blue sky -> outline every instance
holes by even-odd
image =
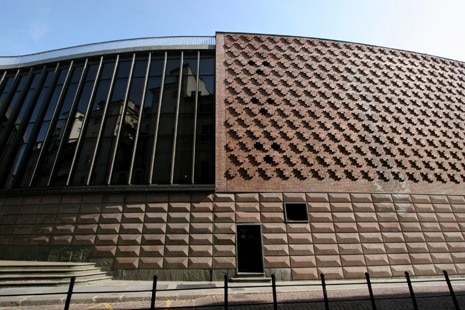
[[[461,0],[261,0],[65,0],[1,0],[0,21],[0,56],[22,55],[84,44],[129,38],[190,35],[214,35],[215,31],[261,33],[323,38],[356,42],[408,50],[465,61],[465,1]]]

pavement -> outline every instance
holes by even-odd
[[[109,280],[91,283],[75,284],[70,309],[150,309],[152,281],[130,281]],[[224,282],[173,282],[157,281],[156,309],[187,308],[224,309]],[[49,310],[64,309],[68,286],[47,286],[41,287],[24,286],[20,287],[0,288],[0,310],[14,309]],[[279,309],[325,309],[321,281],[276,281],[276,297]],[[373,309],[365,279],[358,280],[327,280],[328,309]],[[228,304],[230,309],[273,309],[273,296],[271,282],[257,283],[228,283]],[[406,280],[405,279],[371,279],[376,309],[414,309],[412,300]],[[418,309],[456,309],[444,278],[436,278],[412,279],[414,292]],[[465,278],[452,278],[452,285],[460,308],[465,310]]]

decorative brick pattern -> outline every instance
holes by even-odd
[[[217,64],[217,84],[221,84],[218,97],[218,117],[225,140],[221,142],[217,176],[221,180],[219,190],[272,190],[276,191],[297,190],[305,191],[310,187],[324,192],[328,187],[349,191],[396,191],[400,188],[422,193],[439,189],[452,194],[463,191],[462,184],[465,180],[465,155],[461,150],[465,148],[464,104],[465,92],[463,85],[465,65],[457,61],[387,48],[308,38],[226,33],[217,35],[218,50],[221,55]],[[400,194],[391,198],[393,202],[412,203],[410,195]]]

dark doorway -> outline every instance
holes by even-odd
[[[237,270],[238,273],[264,273],[263,258],[262,243],[261,224],[241,224],[237,226],[237,261],[238,265]]]

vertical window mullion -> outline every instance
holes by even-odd
[[[3,73],[3,74],[0,80],[0,93],[2,92],[4,85],[4,81],[6,80],[6,76],[7,72],[6,69]]]
[[[111,153],[110,169],[109,172],[107,181],[107,185],[110,185],[113,173],[113,170],[119,143],[121,134],[122,128],[124,124],[126,113],[127,102],[132,79],[136,56],[134,52],[132,59],[132,61],[125,93],[122,110],[121,120],[118,130],[117,128],[116,140],[114,144],[114,147]]]
[[[141,99],[141,106],[139,112],[137,125],[135,137],[134,136],[135,141],[133,147],[130,166],[129,171],[129,175],[128,184],[132,184],[132,178],[134,167],[137,148],[139,137],[140,130],[144,108],[144,104],[147,90],[149,77],[151,62],[151,53],[149,53],[147,63],[146,73],[144,83],[143,91]]]
[[[83,68],[77,89],[73,97],[73,100],[68,117],[64,126],[64,132],[67,133],[72,122],[72,116],[74,112],[77,100],[79,96],[81,88],[83,87],[83,82],[85,78],[87,66],[88,64],[88,59],[86,59]],[[68,137],[64,133],[61,140],[59,143],[58,150],[54,160],[49,178],[47,182],[47,186],[50,186],[52,180],[55,174],[58,160],[62,151],[64,144],[64,140]]]
[[[191,177],[191,184],[194,184],[195,176],[195,158],[196,148],[197,126],[197,122],[198,102],[199,86],[200,64],[200,51],[198,51],[197,54],[197,63],[196,84],[195,100],[194,107],[194,116],[193,133],[193,137],[192,156]]]
[[[149,184],[153,184],[153,174],[157,144],[159,127],[160,119],[161,108],[164,92],[164,87],[166,71],[167,61],[168,57],[167,52],[165,52],[164,57],[164,61],[162,77],[158,106],[157,113],[156,125],[155,126],[154,141],[152,151],[150,164],[149,179]]]
[[[79,153],[83,138],[83,134],[84,130],[87,126],[88,120],[89,122],[89,117],[90,111],[97,87],[100,76],[101,70],[103,66],[103,56],[101,56],[95,78],[92,88],[91,94],[88,101],[86,111],[81,129],[81,133],[79,136],[77,144],[69,171],[68,177],[66,183],[67,187],[71,181],[74,171],[76,165],[77,157]]]
[[[7,111],[9,106],[11,102],[11,100],[15,92],[15,91],[20,79],[20,69],[18,69],[15,75],[13,84],[8,92],[7,98],[3,101],[6,103],[2,105],[4,106],[0,106],[0,119],[3,119],[4,116]]]
[[[119,59],[119,55],[117,55],[114,68],[113,67],[113,72],[106,100],[104,110],[102,114],[102,118],[100,124],[98,133],[92,158],[87,178],[86,185],[89,185],[91,180],[95,164],[95,162],[97,155],[97,151],[98,151],[101,138],[108,110],[109,102],[111,98],[113,86],[116,78],[116,74],[118,69]]]
[[[44,150],[47,149],[48,144],[50,141],[51,137],[54,133],[54,128],[59,117],[59,112],[61,108],[61,104],[63,100],[63,97],[67,87],[68,83],[71,78],[71,72],[75,61],[71,61],[68,68],[67,73],[58,97],[56,105],[54,109],[52,117],[44,140],[43,145],[39,153],[38,159],[34,168],[33,174],[29,185],[30,187],[34,183],[38,173],[38,169],[42,163],[43,159],[46,154],[44,154]],[[51,87],[52,89],[56,87],[56,85],[53,86],[55,87]],[[57,77],[57,79],[59,75],[59,71]]]
[[[174,172],[175,162],[176,148],[177,140],[178,124],[179,118],[180,102],[181,90],[182,86],[183,68],[183,60],[184,52],[181,52],[180,66],[178,86],[177,93],[177,98],[175,116],[174,132],[173,137],[173,142],[171,155],[171,157],[170,183],[168,184],[173,184]]]

